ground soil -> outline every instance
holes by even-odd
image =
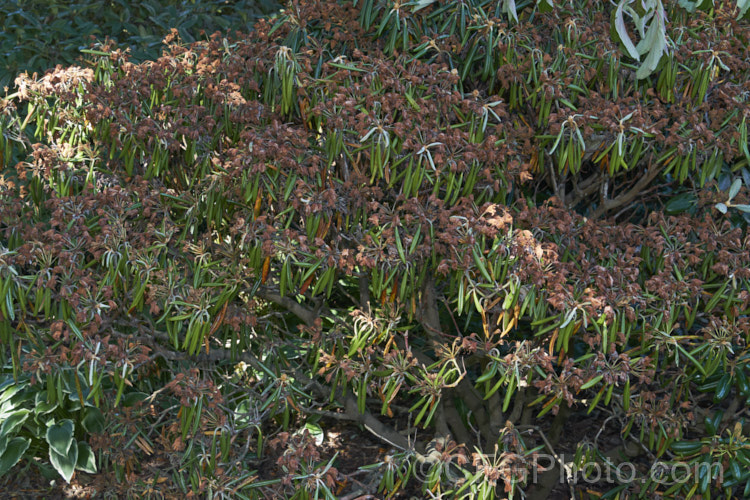
[[[133,484],[152,485],[158,471],[168,465],[168,456],[159,456],[157,452],[124,482],[116,481],[113,473],[88,474],[77,472],[69,485],[60,479],[52,481],[41,476],[36,467],[20,465],[11,473],[0,479],[0,499],[77,499],[100,498],[126,498],[150,496],[142,487],[136,494]],[[367,431],[349,423],[336,421],[323,421],[320,426],[326,430],[326,437],[321,450],[322,459],[326,460],[337,454],[335,465],[339,473],[336,493],[341,499],[358,500],[384,498],[376,492],[379,477],[376,472],[360,469],[364,466],[383,461],[386,456],[394,451]],[[585,438],[589,438],[601,428],[606,418],[604,414],[580,415],[574,413],[555,451],[571,458],[578,443]],[[570,486],[563,481],[558,483],[547,498],[554,500],[570,499],[574,493],[576,498],[597,498],[607,490],[606,484],[591,484],[581,483]],[[154,498],[186,498],[165,477],[151,491]],[[260,480],[274,478],[277,472],[274,458],[270,456],[254,465]],[[416,482],[412,482],[393,500],[420,499],[425,497]],[[598,442],[606,442],[614,447],[620,441],[617,433],[604,427]],[[576,426],[570,425],[575,420]]]

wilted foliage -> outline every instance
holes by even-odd
[[[638,74],[610,35],[618,7],[602,2],[573,2],[546,12],[531,5],[509,12],[469,2],[339,3],[310,0],[293,4],[274,21],[261,21],[252,34],[187,44],[173,31],[159,60],[133,65],[125,52],[108,45],[92,51],[92,68],[60,67],[37,80],[22,74],[2,104],[4,174],[0,210],[1,344],[8,361],[1,411],[12,421],[0,431],[14,453],[3,453],[0,464],[50,467],[70,480],[74,468],[115,470],[120,480],[143,474],[143,458],[160,458],[160,473],[147,488],[233,497],[332,496],[359,491],[392,497],[407,488],[421,488],[423,495],[491,498],[526,493],[545,499],[564,469],[572,492],[578,471],[631,465],[639,480],[590,481],[612,496],[747,495],[750,458],[746,413],[750,327],[749,204],[750,30],[728,5],[691,13],[670,4],[666,31],[673,44],[650,76]],[[370,486],[338,471],[337,457],[321,455],[319,434],[333,420],[351,421],[392,448],[380,462],[361,469],[380,474]],[[652,471],[661,465],[681,464],[683,476],[665,485]],[[58,440],[43,436],[44,424],[61,427]],[[539,455],[552,457],[553,470],[541,472]]]

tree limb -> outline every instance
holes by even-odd
[[[657,166],[651,164],[645,174],[626,192],[612,199],[604,199],[601,205],[591,214],[590,218],[595,219],[599,218],[609,211],[629,203],[641,193],[661,171]]]
[[[280,306],[289,311],[306,323],[309,326],[314,325],[315,321],[319,316],[319,311],[308,308],[298,302],[289,296],[285,296],[283,297],[279,294],[266,289],[260,288],[255,295],[262,299]]]

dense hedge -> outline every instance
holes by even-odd
[[[0,206],[1,346],[8,362],[3,375],[0,474],[14,465],[70,479],[75,470],[114,472],[134,496],[151,493],[298,497],[368,494],[391,496],[419,487],[422,495],[490,498],[521,493],[545,499],[563,476],[571,493],[588,490],[616,497],[743,496],[750,490],[750,428],[746,422],[750,325],[749,199],[750,31],[730,5],[690,13],[669,2],[664,30],[672,46],[646,76],[612,35],[617,5],[582,1],[547,9],[519,3],[511,13],[491,2],[360,3],[308,1],[295,3],[274,21],[261,21],[249,36],[213,35],[209,41],[187,44],[173,31],[159,60],[134,65],[113,45],[102,45],[91,68],[59,68],[36,80],[22,74],[2,104],[4,177]],[[390,447],[380,461],[355,473],[342,473],[339,457],[324,453],[318,436],[337,421],[352,422]],[[655,476],[660,466],[670,466],[677,476]],[[636,480],[615,475],[631,468]],[[150,456],[158,472],[143,465]]]

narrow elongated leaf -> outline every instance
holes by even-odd
[[[517,24],[518,22],[518,18],[516,5],[515,0],[504,0],[503,5],[503,12],[508,15],[512,17]]]
[[[640,61],[640,56],[627,31],[624,20],[623,11],[623,7],[628,0],[621,0],[619,3],[615,13],[615,28],[629,55],[635,60]]]
[[[603,375],[598,375],[593,378],[585,383],[579,389],[584,390],[589,388],[597,384],[603,377]]]
[[[658,11],[648,29],[645,37],[638,45],[638,51],[642,53],[648,52],[646,58],[636,72],[636,76],[639,80],[645,78],[655,71],[663,54],[667,52],[667,36],[663,18]]]

